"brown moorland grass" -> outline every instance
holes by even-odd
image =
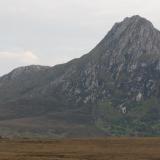
[[[100,139],[72,139],[50,140],[15,140],[0,139],[0,160],[160,160],[160,138],[104,138]]]

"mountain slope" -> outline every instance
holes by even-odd
[[[125,18],[122,22],[116,23],[113,27],[100,43],[89,53],[78,59],[75,59],[65,64],[59,65],[53,67],[33,66],[24,67],[16,69],[7,75],[0,78],[0,126],[1,128],[0,133],[4,134],[10,135],[10,128],[22,136],[29,132],[29,136],[35,134],[49,136],[73,136],[71,137],[88,136],[117,135],[160,135],[160,129],[159,123],[160,119],[160,108],[159,104],[160,86],[160,32],[147,20],[139,16],[134,16],[129,18]]]

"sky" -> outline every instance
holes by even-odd
[[[0,0],[0,76],[9,72],[13,69],[22,66],[36,64],[53,66],[57,64],[64,63],[74,58],[77,58],[89,52],[107,33],[111,28],[115,22],[122,21],[125,17],[129,17],[135,15],[139,15],[146,18],[152,22],[157,29],[160,29],[160,0]]]

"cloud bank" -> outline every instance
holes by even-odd
[[[19,53],[13,52],[0,52],[0,61],[8,61],[6,60],[13,61],[18,61],[24,63],[37,63],[39,59],[37,56],[30,51],[27,51]]]
[[[15,68],[15,67],[34,64],[39,64],[40,62],[40,60],[38,56],[30,51],[18,52],[10,52],[2,51],[4,52],[0,52],[0,70],[5,71],[5,73],[7,73]],[[1,74],[0,74],[1,77],[3,75]]]

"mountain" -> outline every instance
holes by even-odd
[[[160,135],[160,83],[160,32],[146,19],[137,15],[132,17],[126,18],[121,23],[116,23],[100,43],[92,50],[87,54],[70,62],[52,67],[42,66],[30,66],[17,68],[10,73],[0,78],[0,133],[2,136],[43,137],[90,137],[110,135],[114,135],[153,136]]]

